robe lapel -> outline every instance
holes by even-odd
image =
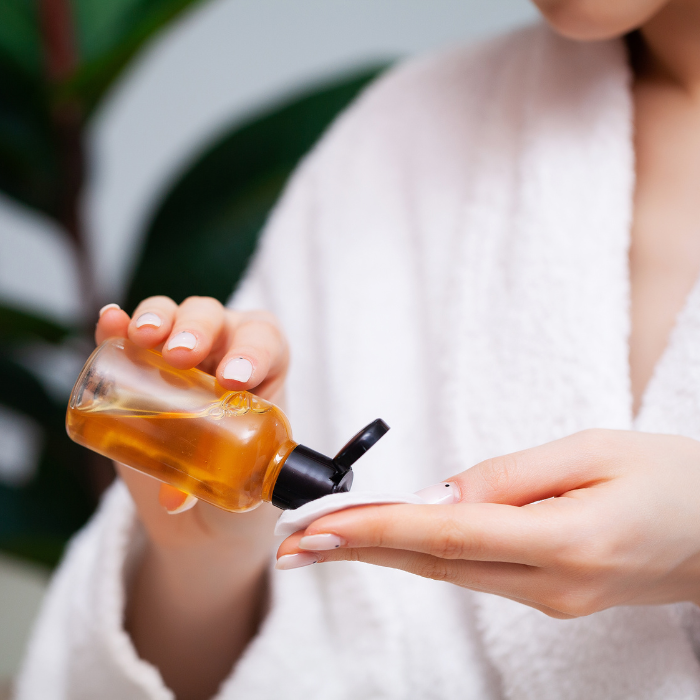
[[[562,40],[543,28],[538,41],[525,42],[495,81],[487,105],[474,172],[479,174],[466,192],[465,224],[456,279],[452,282],[452,330],[445,351],[445,401],[451,433],[448,457],[457,471],[484,458],[540,444],[589,427],[632,428],[628,360],[628,250],[633,192],[632,112],[626,56],[621,42],[583,44]],[[478,617],[487,654],[499,671],[509,700],[670,698],[700,698],[700,673],[688,639],[670,608],[619,608],[574,621],[556,621],[534,610],[494,596],[479,595]],[[658,373],[677,380],[675,393],[659,390],[649,394],[648,421],[664,412],[683,386],[674,368]],[[677,354],[683,354],[700,377],[700,344],[678,340]],[[695,395],[686,399],[699,426],[700,401]],[[693,331],[700,338],[700,312]]]
[[[628,76],[622,45],[613,43],[591,45],[566,41],[541,28],[539,41],[524,41],[520,57],[513,51],[489,95],[474,170],[478,175],[466,194],[465,223],[451,296],[453,309],[452,330],[445,353],[452,374],[446,384],[446,400],[452,432],[451,456],[455,467],[464,469],[480,459],[550,441],[590,426],[629,428],[631,411],[628,363],[628,285],[627,258],[633,184],[633,157]]]
[[[639,414],[635,422],[635,428],[647,432],[678,434],[700,440],[700,281],[698,281],[688,298],[671,335],[668,346],[657,366],[643,398],[643,403]]]

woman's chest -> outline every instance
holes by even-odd
[[[696,195],[700,189],[700,109],[682,90],[654,81],[638,81],[634,90],[635,127],[636,185],[630,254],[631,310],[630,360],[631,380],[635,411],[640,407],[644,390],[667,344],[670,333],[700,273],[700,198]]]

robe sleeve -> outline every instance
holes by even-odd
[[[144,535],[132,500],[124,484],[118,480],[108,491],[92,520],[72,541],[52,581],[40,611],[16,685],[16,700],[80,699],[123,700],[174,700],[173,692],[166,687],[157,668],[140,658],[123,626],[126,586],[131,562],[136,560]],[[281,593],[273,570],[269,612],[259,632],[217,695],[220,700],[236,697],[275,697],[284,676],[295,675],[294,690],[287,686],[285,697],[311,698],[323,687],[324,693],[333,688],[333,681],[319,683],[319,673],[299,677],[298,664],[312,662],[315,668],[329,668],[323,630],[323,608],[312,577],[302,572],[289,576]],[[239,309],[262,308],[275,310],[275,268],[282,263],[303,268],[302,241],[309,229],[308,182],[302,167],[276,210],[248,272],[230,303]],[[301,651],[289,648],[291,638],[301,642]],[[302,598],[310,604],[298,605]]]
[[[78,700],[89,698],[147,700],[174,700],[174,695],[164,685],[157,669],[139,658],[123,626],[125,583],[130,555],[137,551],[140,532],[134,505],[126,488],[119,480],[109,489],[96,513],[88,524],[72,541],[50,585],[32,634],[16,687],[16,700]]]

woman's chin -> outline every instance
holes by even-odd
[[[533,0],[549,25],[559,34],[568,38],[581,41],[594,41],[605,40],[621,36],[643,25],[667,4],[670,0],[597,0]]]

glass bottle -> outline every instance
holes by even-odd
[[[361,431],[332,459],[294,442],[288,420],[278,407],[248,392],[226,390],[212,376],[196,369],[180,370],[168,365],[159,353],[140,348],[126,339],[113,338],[105,341],[93,352],[81,372],[71,394],[66,421],[67,432],[74,441],[105,456],[141,471],[225,510],[239,512],[250,510],[266,500],[283,509],[293,508],[330,493],[349,491],[352,483],[352,464],[389,429],[379,418]]]

